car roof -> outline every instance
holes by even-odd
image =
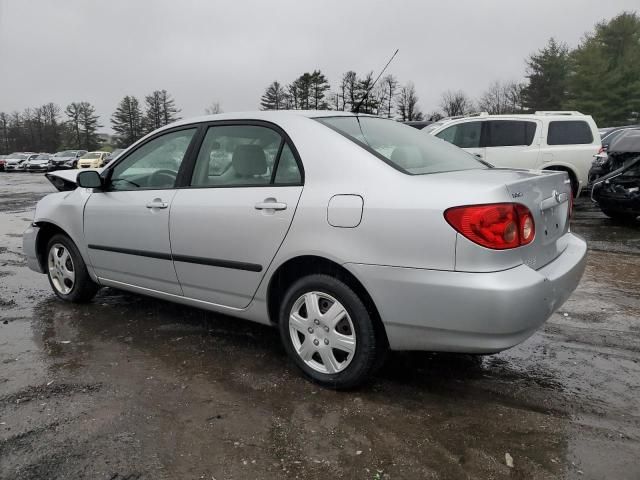
[[[556,112],[537,112],[532,114],[500,114],[492,115],[484,113],[485,114],[477,114],[452,118],[448,118],[442,119],[435,123],[446,125],[453,122],[457,122],[479,120],[500,120],[504,119],[529,120],[533,120],[546,119],[550,121],[569,121],[579,119],[592,119],[590,115],[581,114],[580,112],[568,112],[564,114]]]
[[[312,118],[320,118],[342,116],[356,116],[354,113],[342,111],[316,110],[271,110],[267,111],[254,111],[234,112],[200,116],[183,119],[163,127],[163,129],[177,126],[214,121],[235,120],[257,120],[274,121],[299,117]],[[365,114],[359,114],[360,117],[374,117],[376,116]]]

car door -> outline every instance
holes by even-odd
[[[484,160],[485,154],[485,149],[481,142],[482,136],[483,120],[472,120],[470,121],[463,121],[450,126],[435,134],[435,136],[455,145],[461,148],[479,158]]]
[[[91,263],[97,275],[103,279],[178,295],[182,294],[173,266],[169,238],[169,208],[176,192],[175,183],[197,129],[192,126],[160,134],[141,145],[105,172],[105,188],[101,191],[92,193],[86,204],[84,214],[84,231]]]
[[[485,125],[485,160],[497,167],[514,168],[535,169],[539,167],[541,163],[540,146],[541,122],[532,120],[520,120],[502,119],[500,120],[486,120]]]
[[[257,122],[250,124],[214,124],[209,126],[198,153],[188,187],[179,190],[174,198],[171,210],[170,229],[172,252],[175,268],[185,296],[207,302],[235,308],[244,308],[250,303],[269,265],[283,241],[291,223],[303,188],[303,173],[295,149],[282,131]]]

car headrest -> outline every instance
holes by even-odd
[[[420,153],[418,149],[414,147],[396,147],[393,151],[391,155],[390,160],[398,165],[403,168],[411,168],[420,167],[423,162]]]
[[[258,145],[240,145],[235,148],[232,158],[232,164],[235,171],[239,176],[249,176],[262,175],[267,172],[267,166],[266,157],[263,149]]]

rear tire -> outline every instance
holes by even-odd
[[[375,369],[381,354],[381,342],[377,338],[373,322],[364,303],[348,285],[333,277],[323,274],[315,274],[304,277],[293,283],[287,291],[280,306],[279,327],[282,342],[289,357],[304,374],[313,381],[326,387],[338,389],[347,389],[355,387],[367,381]]]
[[[45,262],[47,275],[51,286],[55,294],[63,300],[75,303],[85,303],[90,301],[100,288],[90,277],[83,259],[73,241],[67,236],[63,234],[56,234],[49,241],[47,245]]]

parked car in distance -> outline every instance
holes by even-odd
[[[499,167],[565,171],[569,176],[574,196],[578,196],[582,188],[588,184],[588,173],[595,155],[601,147],[600,137],[595,123],[591,117],[577,112],[537,112],[533,114],[495,115],[484,114],[444,121],[428,132],[469,152],[492,165]]]
[[[41,153],[36,156],[27,160],[24,164],[24,170],[32,172],[45,172],[49,170],[51,154]]]
[[[594,176],[591,194],[592,200],[598,203],[603,213],[612,218],[622,220],[632,220],[640,216],[640,129],[627,129],[609,145],[605,160],[602,164],[592,167],[592,171],[597,168],[597,172],[589,173]]]
[[[39,154],[31,152],[16,152],[11,154],[6,158],[5,167],[5,171],[23,171],[25,162],[32,158],[36,157]]]
[[[632,126],[617,127],[613,128],[608,132],[601,137],[602,148],[606,151],[610,144],[615,141],[615,139],[623,133],[631,129],[640,129],[640,125],[630,125]]]
[[[78,169],[87,168],[99,168],[105,165],[108,152],[100,151],[91,151],[93,152],[88,152],[78,159],[77,166]]]
[[[4,171],[5,168],[6,158],[9,155],[0,155],[0,171]]]
[[[64,150],[53,155],[51,159],[51,170],[70,168],[76,168],[77,163],[77,159],[88,152],[85,150]]]
[[[63,301],[88,302],[101,286],[110,286],[279,327],[285,350],[302,372],[323,386],[349,388],[368,379],[386,349],[492,353],[509,348],[530,337],[573,292],[585,268],[586,242],[570,232],[571,192],[567,173],[492,168],[446,142],[395,121],[343,112],[301,111],[274,111],[216,115],[173,123],[138,141],[102,171],[59,171],[46,176],[76,182],[80,188],[48,195],[38,203],[33,223],[23,235],[23,248],[29,267],[48,276],[52,289]]]

